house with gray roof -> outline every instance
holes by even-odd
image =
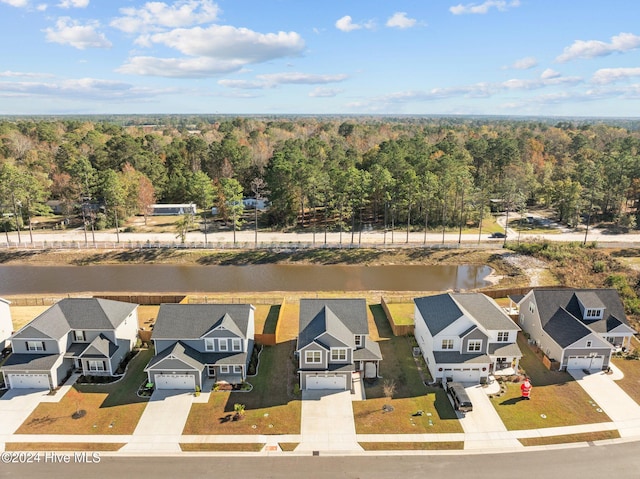
[[[4,349],[7,345],[8,341],[13,331],[13,325],[10,307],[11,302],[0,297],[0,350]]]
[[[352,390],[354,376],[369,378],[378,378],[379,366],[382,356],[379,345],[369,337],[367,306],[365,299],[300,299],[299,332],[297,343],[297,352],[299,365],[300,385],[301,389],[321,389]]]
[[[255,307],[249,304],[161,304],[151,338],[154,344],[156,353],[144,370],[148,373],[148,381],[154,384],[156,389],[202,389],[206,382],[222,382],[230,384],[239,384],[245,381],[254,343],[254,315]]]
[[[517,344],[517,334],[520,328],[492,299],[482,293],[447,293],[438,295],[422,297],[414,299],[414,334],[433,380],[442,380],[462,382],[485,382],[489,375],[510,374],[516,372],[522,354]]]
[[[37,388],[52,389],[56,387],[74,370],[86,375],[115,375],[119,365],[136,344],[138,327],[137,304],[94,298],[65,298],[52,306],[11,336],[12,353],[0,369],[4,376],[5,384],[10,388]]]
[[[631,339],[635,332],[628,322],[621,299],[615,289],[533,289],[519,301],[519,324],[537,346],[551,359],[560,363],[560,369],[599,370],[606,369],[609,365],[612,352],[630,347]]]

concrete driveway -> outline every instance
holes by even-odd
[[[614,381],[615,376],[610,376],[603,372],[591,374],[586,374],[581,370],[569,370],[568,372],[575,378],[578,383],[594,401],[597,405],[592,407],[599,407],[607,414],[616,425],[621,437],[627,437],[640,436],[640,406],[625,392]]]
[[[465,389],[473,405],[473,411],[465,414],[457,413],[461,425],[466,435],[465,444],[464,449],[484,449],[493,447],[510,448],[522,448],[521,444],[518,440],[511,437],[487,395],[486,389],[479,385],[465,385]]]
[[[362,451],[361,446],[357,443],[351,395],[350,391],[321,390],[303,391],[302,397],[301,442],[295,451]]]
[[[153,451],[180,452],[179,441],[192,405],[194,397],[192,392],[180,390],[156,390],[153,394],[143,413],[133,434],[131,440],[122,450],[130,452],[148,452]]]
[[[23,389],[9,389],[0,399],[0,437],[13,434],[28,417],[42,400],[48,394],[49,390]]]

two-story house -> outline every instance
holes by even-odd
[[[520,329],[516,324],[492,299],[481,293],[448,293],[414,299],[415,308],[414,321],[414,334],[433,379],[464,382],[482,382],[487,380],[489,374],[512,373],[516,371],[522,354],[517,344],[517,334]]]
[[[245,380],[254,342],[254,307],[249,304],[164,304],[160,307],[151,338],[154,344],[156,353],[145,369],[148,375],[148,381],[154,384],[157,389],[202,389],[205,380],[235,384],[240,384]]]
[[[126,355],[135,346],[138,331],[137,304],[93,298],[66,298],[53,305],[10,337],[13,352],[1,368],[6,384],[9,388],[42,388],[49,389],[57,387],[71,371],[77,370],[87,375],[114,375],[119,365]]]
[[[13,325],[10,307],[11,302],[0,297],[0,350],[5,348],[11,335],[13,331]]]
[[[624,308],[617,291],[612,289],[533,289],[519,301],[519,324],[542,351],[551,359],[560,363],[560,369],[575,369],[600,370],[608,368],[613,350],[631,347],[631,339],[635,332],[629,325]]]
[[[379,370],[379,364],[383,357],[378,344],[369,337],[368,319],[365,299],[300,299],[299,332],[297,348],[301,389],[323,389],[352,390],[353,376],[356,372],[367,378],[377,378]]]

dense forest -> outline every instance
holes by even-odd
[[[305,228],[312,224],[329,229],[359,230],[365,225],[379,228],[382,224],[410,229],[436,228],[478,224],[491,207],[523,213],[534,207],[553,208],[559,221],[571,225],[605,221],[623,228],[635,228],[640,186],[640,133],[633,121],[552,121],[548,119],[331,117],[225,117],[217,118],[168,116],[156,118],[7,118],[0,121],[0,211],[5,230],[14,229],[17,221],[29,222],[32,216],[47,214],[49,200],[58,200],[65,215],[77,215],[82,211],[100,229],[132,215],[146,214],[151,203],[196,203],[201,211],[208,212],[213,205],[225,221],[238,217],[243,197],[268,198],[270,206],[263,218],[266,226],[277,228]]]

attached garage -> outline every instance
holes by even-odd
[[[44,374],[8,374],[7,377],[8,384],[10,388],[21,389],[50,389],[50,384],[48,375]]]
[[[306,389],[313,389],[346,390],[346,377],[343,375],[321,375],[317,376],[307,375],[306,378]]]
[[[474,368],[454,368],[449,370],[445,369],[444,376],[449,380],[456,382],[464,382],[462,383],[474,382],[476,383],[480,381],[480,375],[481,371],[479,367]]]
[[[155,385],[156,389],[174,389],[195,390],[195,376],[186,374],[171,374],[169,375],[155,374]]]
[[[604,356],[600,355],[596,356],[568,356],[567,369],[575,369],[598,370],[602,370],[604,362]]]

